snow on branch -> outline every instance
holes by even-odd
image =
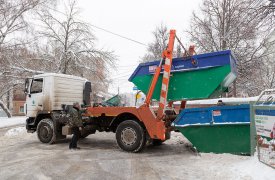
[[[11,66],[12,69],[15,69],[21,71],[33,73],[38,74],[42,74],[47,72],[44,71],[40,71],[26,68],[22,67]]]

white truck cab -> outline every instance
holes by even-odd
[[[82,105],[90,106],[90,101],[91,83],[86,79],[80,77],[69,75],[53,73],[46,73],[44,74],[36,75],[31,78],[26,79],[25,88],[26,98],[25,109],[25,113],[27,117],[26,123],[26,127],[29,132],[33,132],[37,131],[40,141],[45,142],[55,140],[47,136],[57,135],[61,133],[61,130],[58,125],[59,124],[57,116],[59,115],[62,110],[62,105],[72,105],[75,101]],[[57,129],[53,130],[57,132],[51,132],[53,124]],[[43,132],[44,134],[44,140],[43,137]]]

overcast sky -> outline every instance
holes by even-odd
[[[183,31],[189,29],[190,18],[193,11],[198,9],[202,0],[194,0],[190,1],[186,0],[135,0],[137,1],[129,0],[100,0],[96,1],[86,0],[79,0],[78,4],[82,12],[81,14],[82,20],[108,30],[136,40],[146,44],[153,40],[152,31],[163,22],[169,29],[176,29],[178,36],[180,36],[184,44],[188,41],[183,35]],[[140,59],[146,52],[146,47],[113,35],[97,29],[93,28],[94,33],[98,39],[98,46],[106,49],[107,50],[113,50],[118,57],[118,71],[113,71],[110,77],[114,81],[109,89],[109,93],[117,93],[118,86],[120,88],[120,92],[133,92],[132,88],[134,85],[127,80],[137,66]]]

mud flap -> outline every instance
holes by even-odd
[[[72,133],[72,128],[70,126],[66,125],[62,127],[62,135],[71,135]]]

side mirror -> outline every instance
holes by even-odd
[[[91,83],[92,82],[89,81],[85,82],[83,93],[83,101],[85,106],[90,106],[91,104],[90,94],[92,90],[91,87]]]
[[[66,109],[66,104],[61,104],[61,107],[64,112]]]
[[[24,94],[27,94],[28,93],[26,89],[24,89]]]
[[[29,78],[25,79],[25,86],[24,93],[27,94],[28,94],[29,83],[29,79],[27,79]]]

